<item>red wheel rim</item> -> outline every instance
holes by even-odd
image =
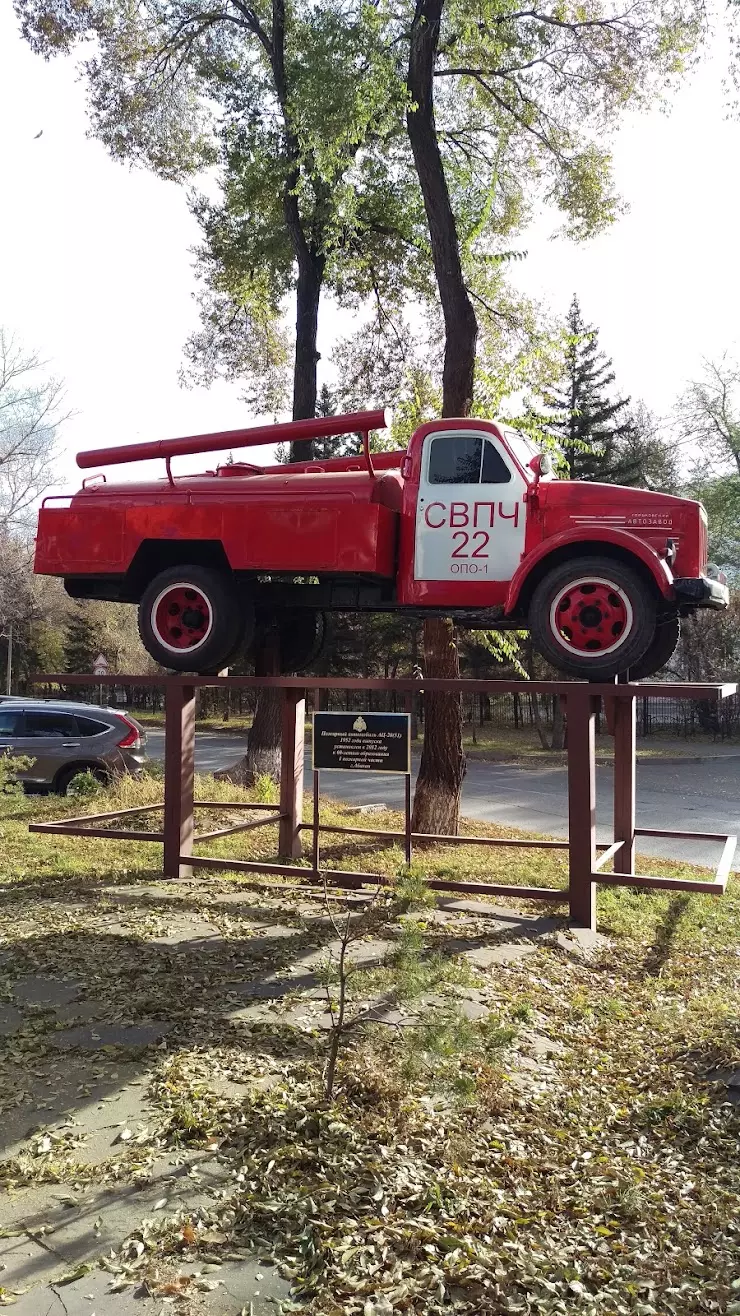
[[[633,610],[629,597],[622,588],[606,578],[586,577],[574,581],[556,594],[550,609],[550,626],[553,637],[568,652],[582,656],[602,656],[613,653],[623,645],[631,633],[633,625]]]
[[[213,623],[213,615],[210,603],[204,593],[186,581],[167,586],[156,598],[151,609],[152,628],[157,639],[164,648],[174,652],[197,649],[204,643],[211,631]]]

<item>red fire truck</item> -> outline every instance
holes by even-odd
[[[327,612],[400,612],[416,616],[443,615],[470,629],[526,629],[551,666],[578,678],[604,679],[627,671],[637,680],[663,667],[677,644],[681,617],[699,607],[726,608],[729,594],[721,574],[707,565],[707,517],[699,502],[644,490],[555,478],[549,456],[539,452],[521,432],[491,421],[449,418],[420,425],[405,451],[371,454],[368,435],[387,424],[386,412],[378,411],[83,452],[76,459],[81,468],[163,458],[166,472],[161,479],[115,484],[95,475],[71,498],[45,500],[39,515],[35,571],[62,577],[70,596],[137,603],[141,638],[152,657],[172,671],[218,671],[265,626],[278,627],[284,671],[298,671],[317,657]],[[268,466],[233,461],[197,475],[172,472],[173,457],[353,433],[363,436],[360,456]]]

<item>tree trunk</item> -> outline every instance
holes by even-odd
[[[557,695],[554,702],[553,717],[552,740],[552,748],[555,752],[564,750],[565,746],[566,724],[563,709],[563,700]]]
[[[412,104],[407,114],[407,128],[427,217],[432,255],[445,325],[445,346],[443,376],[443,416],[467,416],[472,405],[476,347],[478,328],[475,313],[466,287],[461,261],[458,235],[436,131],[433,98],[434,72],[444,0],[417,0],[411,35],[407,84]]]
[[[436,130],[433,99],[434,72],[444,0],[417,0],[411,32],[407,84],[411,102],[407,117],[407,129],[426,212],[432,255],[445,325],[442,416],[467,416],[472,405],[477,331],[477,322],[463,275],[458,236]],[[462,714],[460,697],[452,695],[425,694],[424,744],[414,803],[414,831],[456,833],[458,829],[461,787],[465,772],[465,760],[462,745]],[[459,661],[452,622],[432,617],[424,622],[425,675],[459,676]]]
[[[296,335],[294,378],[293,419],[311,419],[315,414],[317,387],[316,374],[318,357],[317,346],[318,314],[325,260],[308,249],[304,242],[298,261]],[[265,775],[279,781],[281,758],[281,724],[279,691],[267,689],[259,691],[253,724],[248,734],[246,755],[238,766],[238,781],[251,785],[258,776]],[[279,674],[282,669],[277,632],[271,629],[263,644],[258,640],[255,649],[255,675]],[[290,444],[290,461],[311,461],[313,450],[311,439]]]
[[[309,241],[301,217],[297,193],[300,176],[300,146],[292,123],[290,86],[285,61],[286,7],[285,0],[272,0],[272,38],[269,52],[276,92],[283,118],[286,154],[291,164],[286,176],[282,199],[284,219],[297,265],[296,302],[296,338],[294,367],[293,420],[308,419],[315,417],[317,387],[316,383],[318,310],[325,268],[325,256]],[[311,461],[313,451],[311,440],[290,444],[291,461]]]
[[[232,768],[216,773],[217,779],[230,781],[251,788],[260,777],[266,777],[279,782],[281,763],[281,692],[277,689],[267,688],[259,691],[252,725],[248,734],[246,755]],[[280,670],[278,634],[276,628],[270,627],[255,653],[255,675],[262,676],[278,675]]]
[[[316,374],[318,354],[316,349],[319,305],[325,260],[305,248],[298,262],[296,336],[294,378],[293,419],[308,419],[314,417],[317,391]],[[239,766],[244,782],[254,781],[259,775],[267,775],[279,781],[281,760],[281,724],[279,691],[266,689],[259,692],[253,724],[248,734],[246,756]],[[265,640],[266,648],[258,641],[255,647],[255,675],[279,674],[282,669],[277,632],[271,629]],[[313,447],[311,439],[290,444],[291,461],[311,461]]]
[[[550,748],[546,726],[542,719],[541,708],[538,694],[534,691],[530,697],[531,699],[535,725],[543,750],[549,750]]]
[[[462,744],[460,695],[424,692],[424,742],[414,801],[412,829],[417,832],[429,833],[458,834],[461,790],[466,768]],[[459,662],[453,624],[448,618],[429,617],[423,624],[425,676],[452,680],[459,677]]]
[[[319,355],[317,351],[318,312],[325,268],[325,256],[309,242],[301,218],[297,195],[299,176],[299,146],[291,124],[290,94],[285,65],[285,0],[272,0],[272,39],[270,55],[277,96],[283,115],[286,151],[293,164],[286,177],[283,195],[283,214],[297,265],[296,300],[296,333],[292,416],[294,420],[309,419],[315,416],[317,388],[316,374]],[[280,774],[280,700],[278,691],[263,690],[258,696],[253,724],[248,736],[247,753],[240,766],[246,779],[265,773],[279,780]],[[265,651],[255,650],[255,674],[280,673],[281,667],[277,638],[275,634]],[[310,439],[290,444],[290,461],[311,461],[314,446]]]
[[[312,418],[315,416],[317,394],[317,365],[320,355],[317,350],[318,314],[325,262],[323,258],[306,249],[298,259],[298,275],[296,289],[296,338],[294,368],[293,403],[293,420]],[[303,440],[290,444],[290,460],[296,462],[311,461],[313,453],[312,440]]]

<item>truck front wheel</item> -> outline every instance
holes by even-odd
[[[142,641],[149,654],[164,667],[180,672],[209,672],[225,666],[237,647],[245,629],[244,607],[231,577],[212,569],[194,565],[169,568],[155,577],[145,591],[139,606],[139,630]]]
[[[607,679],[630,669],[644,657],[653,641],[656,625],[656,602],[648,585],[636,571],[609,558],[585,557],[554,567],[536,587],[530,605],[528,621],[534,643],[548,662],[562,672],[584,679]]]

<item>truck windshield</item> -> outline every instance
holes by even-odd
[[[523,433],[507,426],[502,428],[506,439],[517,459],[523,468],[528,479],[533,480],[534,476],[530,466],[532,458],[539,455],[540,451],[536,445]]]

